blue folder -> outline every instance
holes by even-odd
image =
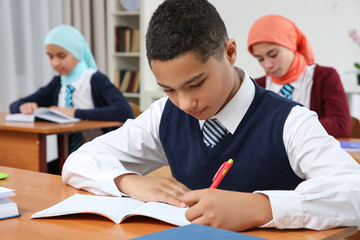
[[[360,142],[346,141],[339,141],[341,146],[341,148],[346,149],[350,149],[348,150],[355,149],[353,150],[359,149],[360,151]]]
[[[235,240],[239,239],[244,240],[264,240],[264,238],[257,237],[248,235],[241,233],[226,230],[207,226],[198,224],[191,224],[183,226],[173,228],[166,230],[146,235],[132,239],[139,240],[200,240],[204,239],[209,240],[221,240],[228,239]]]

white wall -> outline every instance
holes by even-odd
[[[298,26],[307,36],[313,47],[316,63],[321,65],[334,67],[338,70],[343,82],[356,82],[356,76],[346,72],[354,70],[353,63],[356,61],[360,62],[360,46],[355,44],[349,36],[349,31],[355,29],[360,33],[360,0],[247,0],[209,0],[218,10],[225,23],[230,37],[236,40],[238,48],[238,58],[235,65],[243,68],[253,77],[257,77],[261,76],[265,73],[256,60],[247,50],[247,39],[249,30],[254,21],[260,17],[269,14],[280,14],[294,21]],[[143,55],[141,60],[144,83],[143,89],[152,91],[160,89],[156,86],[156,82],[147,64],[145,51],[141,51]],[[147,26],[153,12],[163,0],[143,0],[143,13],[142,17],[143,29],[143,36],[145,36]],[[142,46],[144,46],[145,41],[142,37],[143,42]]]
[[[355,82],[355,75],[346,74],[349,70],[354,70],[353,63],[360,60],[360,46],[355,44],[349,36],[349,31],[355,29],[360,33],[360,0],[274,0],[270,1],[266,0],[209,0],[218,10],[226,25],[229,33],[229,37],[235,38],[238,44],[238,49],[239,53],[236,65],[244,67],[252,77],[262,76],[264,73],[257,61],[250,54],[247,50],[247,39],[249,30],[252,24],[260,17],[269,14],[280,14],[294,21],[301,30],[305,33],[313,47],[315,58],[315,62],[321,65],[336,67],[343,81],[352,78]]]

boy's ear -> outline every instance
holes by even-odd
[[[237,53],[237,49],[235,40],[230,38],[226,44],[225,48],[226,54],[226,58],[231,62],[229,63],[234,64],[236,60]]]

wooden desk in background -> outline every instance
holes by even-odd
[[[360,165],[360,152],[354,151],[346,151],[357,161]],[[337,138],[337,140],[342,141],[340,140],[344,141],[347,141],[360,142],[360,138]]]
[[[61,182],[61,176],[31,171],[0,166],[0,171],[9,174],[8,179],[0,180],[0,186],[10,188],[15,190],[16,196],[9,198],[17,203],[21,216],[16,218],[1,220],[1,239],[25,239],[29,240],[50,239],[66,240],[71,239],[85,239],[89,240],[108,239],[128,239],[159,231],[166,230],[175,226],[154,219],[139,216],[126,219],[122,224],[116,224],[107,218],[93,214],[78,214],[59,217],[39,219],[30,219],[30,216],[36,212],[51,206],[71,196],[76,193],[86,194],[90,193],[73,188]],[[357,227],[347,227],[323,231],[301,230],[257,229],[243,232],[243,233],[268,239],[314,240],[323,239],[331,240],[347,238],[357,232]]]
[[[58,144],[60,167],[61,168],[69,152],[68,135],[75,132],[86,130],[104,128],[121,126],[122,122],[112,121],[82,121],[74,123],[62,124],[54,123],[52,122],[40,121],[32,123],[14,122],[9,122],[5,121],[5,117],[6,113],[0,113],[0,165],[36,171],[47,172],[46,151],[46,135],[58,134]]]

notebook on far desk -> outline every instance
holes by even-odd
[[[34,122],[38,119],[54,122],[59,123],[69,123],[81,121],[81,119],[77,118],[71,117],[61,112],[54,109],[42,107],[40,107],[35,110],[33,114],[23,114],[19,113],[11,114],[6,115],[5,118],[6,121],[19,122]]]
[[[348,141],[339,141],[341,146],[341,148],[342,148],[347,151],[354,152],[360,152],[360,142]]]

